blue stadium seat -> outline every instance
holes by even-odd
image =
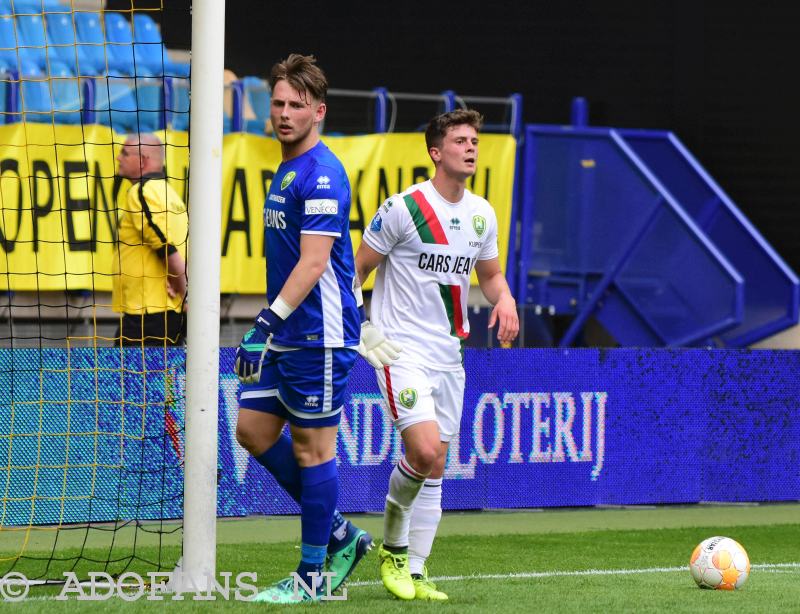
[[[133,76],[133,66],[128,64],[125,59],[119,60],[111,48],[117,45],[106,45],[106,40],[103,28],[103,21],[99,13],[89,12],[76,12],[75,17],[77,36],[91,62],[99,66],[108,67],[107,73],[105,69],[101,73],[118,77]]]
[[[59,64],[65,64],[64,60],[60,58],[56,47],[48,47],[45,25],[41,14],[16,15],[17,29],[17,38],[18,52],[20,61],[28,61],[36,63],[44,72],[48,72],[48,65],[52,63]]]
[[[0,125],[6,124],[10,121],[14,121],[13,117],[8,106],[9,91],[13,87],[12,82],[12,76],[10,73],[0,70],[0,101],[2,101],[2,107],[0,107]]]
[[[241,79],[245,96],[257,117],[254,119],[246,119],[244,123],[244,128],[246,132],[255,134],[264,135],[264,129],[266,121],[269,117],[271,95],[269,84],[263,79],[253,76],[246,76]]]
[[[79,82],[71,73],[66,65],[55,62],[50,65],[50,78],[34,61],[25,60],[21,61],[21,88],[20,103],[23,121],[43,123],[81,123],[81,99]]]
[[[135,85],[132,79],[112,77],[95,79],[95,99],[93,107],[96,114],[96,121],[101,124],[111,126],[115,131],[123,133],[138,132],[150,132],[163,127],[163,99],[161,79],[137,79]]]
[[[137,62],[142,61],[154,74],[181,77],[188,77],[190,70],[189,64],[173,62],[169,60],[167,50],[163,43],[159,28],[150,15],[143,13],[136,13],[133,17],[133,25],[134,45]]]
[[[76,36],[76,27],[70,14],[66,13],[51,13],[45,15],[48,40],[51,45],[56,45],[55,50],[61,60],[72,70],[73,74],[81,76],[96,76],[105,72],[105,62],[103,58],[91,53],[89,46],[78,43]]]
[[[3,14],[3,7],[0,7],[0,71],[5,71],[18,70],[18,58],[16,48],[16,29],[14,17],[9,14]]]
[[[105,31],[107,44],[107,53],[115,59],[115,64],[124,67],[125,74],[132,76],[153,76],[157,73],[150,69],[140,54],[135,52],[132,30],[129,23],[120,12],[105,12]]]
[[[50,64],[50,84],[55,123],[80,124],[82,119],[82,100],[80,79],[74,76],[69,67],[63,64]]]
[[[169,91],[167,113],[166,121],[168,126],[175,130],[187,131],[189,127],[190,93],[189,89],[190,85],[189,79],[185,78],[168,78],[164,79],[169,83]]]
[[[4,4],[13,5],[13,10],[15,14],[27,14],[62,11],[69,12],[71,9],[68,2],[65,4],[58,0],[0,0],[0,8]]]

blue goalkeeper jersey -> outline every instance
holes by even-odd
[[[320,142],[309,151],[280,165],[271,183],[264,207],[264,234],[267,266],[267,300],[271,303],[277,297],[300,257],[300,239],[302,234],[317,234],[335,237],[326,270],[306,298],[289,317],[286,323],[273,338],[273,344],[289,347],[355,347],[359,343],[360,319],[353,291],[355,273],[353,253],[349,231],[349,217],[351,198],[350,185],[343,165],[324,143]]]

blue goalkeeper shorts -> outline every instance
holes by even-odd
[[[238,399],[241,408],[271,413],[287,419],[291,424],[302,427],[338,426],[340,420],[349,374],[357,356],[356,350],[347,348],[309,348],[286,351],[277,351],[270,349],[264,357],[260,380],[257,384],[241,384]]]

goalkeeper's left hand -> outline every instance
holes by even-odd
[[[252,328],[244,335],[236,352],[235,369],[237,376],[242,383],[251,384],[256,383],[260,380],[262,364],[269,347],[269,342],[272,336],[282,325],[284,321],[276,313],[269,309],[263,309],[257,317]]]
[[[392,364],[398,358],[403,347],[396,342],[386,339],[381,331],[368,320],[363,320],[361,328],[360,342],[358,348],[358,352],[376,369],[381,369]]]

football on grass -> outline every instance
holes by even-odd
[[[705,540],[696,547],[691,555],[690,564],[691,575],[699,587],[708,589],[731,590],[736,590],[741,588],[747,580],[750,570],[749,558],[744,548],[737,542],[729,537],[715,536]]]

